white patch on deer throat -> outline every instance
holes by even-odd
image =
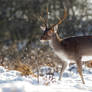
[[[51,48],[53,48],[52,41],[53,40],[49,40],[49,44]]]

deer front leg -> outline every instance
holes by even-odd
[[[59,80],[61,80],[61,78],[65,69],[66,69],[67,65],[67,63],[63,61],[62,62],[62,67],[60,73]]]
[[[85,82],[83,76],[82,69],[82,65],[81,58],[77,58],[76,62],[78,71],[81,78],[83,84],[85,84]]]

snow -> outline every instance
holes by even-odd
[[[82,61],[87,61],[92,60],[92,56],[83,56],[82,59]]]
[[[53,81],[44,76],[45,77],[40,77],[39,80],[39,85],[38,83],[38,79],[34,77],[30,76],[32,75],[28,76],[21,76],[20,72],[18,72],[14,70],[10,70],[4,69],[4,68],[0,66],[0,92],[92,92],[92,69],[89,69],[85,67],[83,69],[83,73],[85,81],[86,84],[82,84],[82,81],[81,83],[80,77],[76,70],[76,68],[72,69],[72,71],[68,71],[70,70],[68,68],[64,73],[61,81],[58,81],[58,74],[55,74]],[[49,84],[48,85],[44,85],[47,83],[49,82]]]

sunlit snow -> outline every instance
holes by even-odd
[[[87,84],[82,84],[81,80],[80,79],[79,75],[76,71],[76,68],[70,72],[68,68],[64,73],[61,81],[58,81],[58,75],[55,75],[54,78],[54,82],[51,82],[47,85],[45,85],[45,82],[50,80],[45,80],[44,78],[40,77],[39,80],[39,85],[38,83],[38,79],[31,76],[21,76],[19,72],[15,71],[11,70],[13,71],[9,71],[5,69],[2,67],[0,67],[0,92],[92,92],[92,69],[85,68],[85,67],[83,68],[84,72],[83,71],[85,82]]]

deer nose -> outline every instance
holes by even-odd
[[[44,36],[41,36],[40,42],[43,43],[47,42],[46,41]]]

